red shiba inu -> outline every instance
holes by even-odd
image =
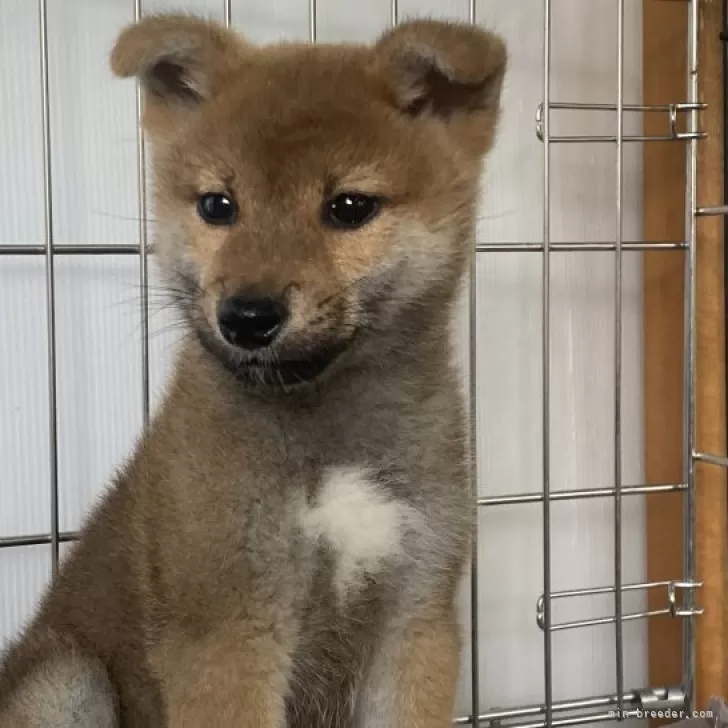
[[[473,520],[461,386],[450,362],[449,324],[459,284],[471,263],[481,166],[495,139],[507,53],[500,38],[473,25],[415,19],[385,32],[373,45],[253,45],[217,24],[185,16],[158,15],[123,30],[110,58],[116,76],[139,78],[144,92],[144,125],[154,153],[157,258],[188,328],[165,399],[132,457],[90,519],[28,629],[6,653],[0,679],[1,728],[446,728],[451,722],[461,652],[453,598],[468,557]]]

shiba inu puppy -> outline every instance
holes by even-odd
[[[495,139],[507,52],[499,37],[471,25],[415,19],[385,32],[373,45],[252,45],[227,28],[192,17],[158,14],[122,30],[110,59],[115,75],[140,79],[155,175],[156,250],[169,290],[186,322],[186,335],[163,403],[130,459],[85,525],[79,540],[22,637],[8,649],[0,677],[1,728],[444,728],[451,724],[461,649],[453,599],[468,557],[474,510],[469,486],[464,409],[447,333],[458,287],[471,262],[481,166]]]

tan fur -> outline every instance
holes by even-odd
[[[216,632],[200,641],[191,641],[183,638],[170,645],[151,650],[150,661],[159,677],[168,707],[167,722],[171,727],[190,728],[206,725],[211,716],[215,716],[216,724],[248,728],[283,725],[285,715],[284,697],[288,672],[283,650],[269,638],[260,638],[247,632],[241,633],[239,624],[219,625]],[[248,654],[241,660],[241,648]]]
[[[400,663],[401,674],[396,713],[398,726],[416,726],[420,728],[441,728],[451,722],[454,709],[455,692],[459,675],[461,638],[452,609],[445,608],[413,621],[407,631]]]
[[[372,46],[283,44],[259,48],[215,24],[184,16],[153,16],[121,32],[110,61],[117,76],[138,76],[144,90],[144,123],[152,143],[159,261],[187,330],[163,404],[112,488],[86,522],[80,540],[21,639],[8,650],[0,674],[0,728],[37,728],[54,705],[62,728],[77,724],[67,716],[82,707],[87,724],[101,714],[114,728],[254,728],[445,728],[450,722],[459,655],[458,630],[453,616],[456,587],[467,558],[474,511],[468,487],[463,406],[457,374],[450,365],[449,321],[460,282],[472,256],[476,203],[483,159],[494,142],[507,54],[497,36],[465,25],[422,20],[386,32]],[[216,317],[223,299],[249,293],[285,301],[289,314],[274,343],[252,354],[225,341]],[[323,218],[327,203],[341,192],[366,194],[379,199],[378,214],[358,229],[334,228]],[[197,212],[199,195],[222,192],[237,202],[237,218],[224,226],[209,225]]]

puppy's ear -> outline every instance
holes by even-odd
[[[429,20],[414,20],[402,24],[384,34],[375,45],[377,65],[394,94],[397,103],[403,112],[412,116],[428,115],[444,120],[470,151],[483,155],[490,148],[500,110],[500,96],[507,65],[507,54],[504,42],[500,37],[477,26],[468,24]]]
[[[123,30],[117,39],[111,54],[111,70],[118,77],[138,77],[145,94],[145,103],[148,113],[145,119],[146,126],[172,125],[181,121],[184,115],[215,95],[223,83],[228,71],[239,62],[245,47],[244,42],[234,33],[217,24],[191,16],[162,14],[149,16]]]

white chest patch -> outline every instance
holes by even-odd
[[[326,472],[315,505],[304,508],[301,517],[301,525],[305,534],[314,541],[323,539],[334,552],[336,560],[335,587],[341,599],[345,598],[350,589],[356,586],[365,573],[376,573],[382,566],[384,561],[403,555],[403,535],[418,521],[418,514],[411,506],[394,498],[376,483],[366,468],[353,467],[331,468]]]

